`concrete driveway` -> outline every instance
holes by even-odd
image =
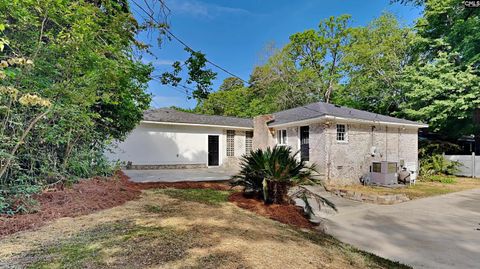
[[[216,168],[206,168],[184,169],[170,169],[148,170],[122,170],[126,175],[130,177],[130,181],[135,182],[170,182],[193,181],[223,181],[227,180],[236,173],[236,170],[232,169],[219,168],[215,167]]]
[[[359,248],[386,258],[410,265],[416,268],[480,268],[480,189],[476,189],[434,197],[421,199],[394,205],[370,205],[350,207],[339,207],[339,213],[328,218],[326,231],[342,241],[349,243]]]

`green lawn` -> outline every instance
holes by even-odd
[[[49,224],[36,231],[24,232],[0,239],[0,260],[13,267],[32,268],[188,268],[408,268],[399,264],[356,249],[318,231],[303,230],[279,223],[239,208],[227,201],[229,191],[164,189],[145,191],[141,199],[128,202],[127,204],[92,214],[73,218],[63,218]]]

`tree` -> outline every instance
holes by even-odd
[[[192,93],[192,97],[198,100],[200,103],[207,98],[211,90],[212,82],[216,77],[217,74],[210,69],[207,69],[206,66],[207,60],[204,54],[198,51],[194,51],[189,48],[184,49],[191,54],[185,62],[188,70],[188,78],[185,79],[186,84],[195,84],[195,89]],[[171,72],[164,72],[161,76],[161,82],[166,85],[171,85],[175,87],[180,85],[180,83],[184,80],[181,76],[182,68],[183,65],[178,61],[177,61],[172,64],[174,70]]]
[[[405,102],[404,91],[404,85],[402,84],[403,70],[410,60],[411,51],[410,46],[415,35],[410,28],[400,26],[394,15],[386,13],[363,27],[356,27],[351,29],[351,42],[345,49],[345,56],[343,60],[346,70],[346,81],[345,86],[340,88],[333,98],[335,103],[382,114],[392,114],[399,111],[399,105]]]
[[[230,116],[243,117],[248,117],[252,116],[249,110],[250,102],[252,97],[251,93],[248,88],[242,88],[238,88],[229,90],[228,91],[222,90],[212,93],[200,104],[196,107],[194,111],[201,114],[218,115]]]
[[[472,134],[475,130],[474,123],[472,119],[474,110],[480,106],[480,79],[472,67],[464,69],[456,64],[456,59],[458,55],[445,52],[439,52],[435,60],[427,62],[418,62],[408,67],[405,72],[405,87],[410,89],[406,94],[407,100],[402,106],[404,114],[411,118],[423,121],[428,122],[432,131],[440,133],[452,139],[455,139],[464,134]]]
[[[244,87],[244,84],[242,79],[235,77],[227,77],[220,86],[219,89],[219,91],[227,91]]]
[[[475,134],[476,146],[476,152],[480,155],[480,117],[475,117],[480,111],[478,88],[479,82],[480,53],[480,10],[476,8],[466,8],[462,0],[451,0],[445,1],[437,0],[419,1],[413,2],[424,7],[423,17],[414,25],[419,37],[414,42],[413,47],[416,53],[410,65],[406,80],[407,85],[413,86],[408,94],[410,104],[405,105],[405,114],[417,117],[422,117],[430,123],[434,130],[454,140],[462,135]],[[414,98],[425,94],[427,98],[436,98],[433,104],[428,104],[421,112],[413,113],[413,109],[418,108],[422,101]],[[441,88],[445,92],[438,92]]]
[[[348,26],[350,19],[350,15],[344,15],[337,17],[331,17],[325,20],[320,23],[318,31],[312,30],[308,30],[301,33],[296,33],[290,37],[290,42],[287,46],[294,60],[296,65],[303,69],[308,69],[314,72],[320,80],[320,83],[318,91],[325,102],[329,103],[332,94],[344,74],[343,58],[345,54],[345,50],[350,38],[350,30]]]
[[[322,98],[318,95],[319,79],[314,71],[310,69],[298,69],[287,47],[274,52],[264,65],[256,67],[253,72],[250,79],[252,89],[255,94],[256,98],[264,100],[266,110],[268,113],[291,108],[317,101]]]
[[[123,139],[142,118],[144,110],[149,107],[150,95],[145,92],[153,66],[143,64],[138,56],[138,52],[146,51],[149,47],[134,38],[148,27],[162,27],[135,20],[126,1],[84,1],[46,0],[41,2],[32,0],[18,1],[0,0],[0,80],[0,120],[2,124],[0,150],[0,179],[2,183],[0,195],[4,195],[3,191],[11,190],[7,195],[12,195],[21,190],[78,177],[88,177],[94,175],[104,175],[111,172],[111,166],[104,160],[103,153],[112,139]]]

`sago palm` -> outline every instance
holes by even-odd
[[[301,160],[297,156],[299,152],[293,153],[289,147],[281,146],[277,146],[264,150],[258,149],[243,157],[241,163],[241,169],[238,175],[232,177],[231,182],[232,186],[241,186],[245,187],[245,192],[253,193],[258,195],[267,203],[287,203],[292,197],[287,196],[288,190],[292,187],[304,184],[320,184],[315,175],[318,174],[315,169],[315,165],[307,166],[305,162]],[[294,196],[301,198],[305,200],[307,195],[315,197],[319,203],[326,204],[334,208],[336,207],[327,200],[311,192],[305,188],[301,188],[301,191],[297,191]]]

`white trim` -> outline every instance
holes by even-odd
[[[348,131],[349,127],[348,124],[344,123],[336,123],[335,128],[335,139],[337,143],[342,144],[348,144]],[[344,139],[342,140],[338,140],[338,127],[339,125],[343,125],[344,127]]]
[[[286,128],[282,129],[276,129],[275,132],[276,138],[276,144],[282,146],[288,146],[288,132]],[[279,143],[279,139],[280,137],[280,141],[283,140],[283,143]],[[283,131],[285,131],[285,135],[283,138]],[[281,134],[279,137],[279,131]]]
[[[422,128],[426,128],[429,126],[426,124],[417,123],[419,124],[402,123],[397,123],[381,121],[375,121],[358,119],[339,117],[327,115],[309,119],[303,120],[286,123],[276,125],[274,124],[268,127],[277,128],[283,128],[293,126],[304,125],[308,125],[309,123],[313,123],[325,120],[339,120],[347,122],[359,123],[370,124],[374,124],[390,126],[411,127]]]
[[[298,160],[301,160],[301,139],[300,136],[301,136],[300,131],[301,126],[299,126],[301,125],[297,126],[297,150],[300,154],[298,154]]]
[[[142,120],[141,123],[153,124],[170,125],[190,126],[212,127],[220,128],[224,128],[242,130],[253,130],[253,128],[249,127],[228,126],[222,125],[203,124],[189,123],[184,123],[170,122],[166,122],[148,121]]]

